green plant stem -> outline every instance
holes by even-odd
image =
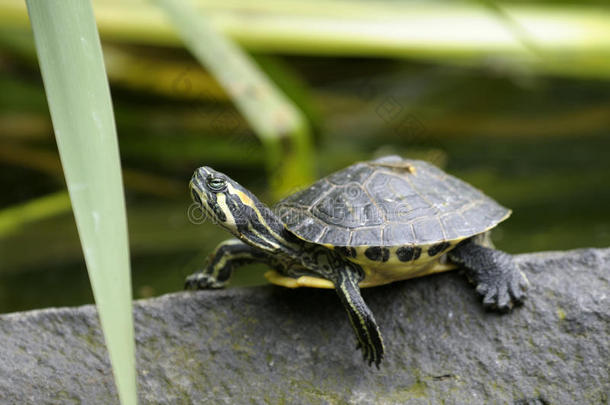
[[[210,25],[205,17],[187,1],[177,0],[156,0],[166,13],[170,21],[184,41],[186,46],[206,69],[212,73],[232,99],[240,112],[245,118],[259,137],[267,150],[267,168],[273,176],[273,189],[279,195],[312,180],[312,160],[308,125],[301,113],[292,103],[259,68],[251,58],[236,45],[218,32]]]

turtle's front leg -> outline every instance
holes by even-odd
[[[362,350],[364,359],[370,365],[374,362],[378,369],[384,355],[384,346],[382,337],[376,322],[372,313],[362,298],[358,284],[361,278],[358,273],[349,268],[344,268],[337,271],[333,281],[337,293],[341,301],[347,312],[350,323],[358,341],[357,348]]]
[[[487,307],[501,311],[508,311],[516,304],[520,304],[525,298],[525,292],[529,284],[525,276],[519,269],[513,258],[510,254],[497,250],[479,245],[472,238],[461,243],[448,253],[449,259],[455,263],[460,265],[465,269],[467,277],[476,285],[476,289],[483,297],[483,304]]]
[[[234,269],[239,266],[254,262],[268,262],[270,258],[266,254],[244,243],[237,238],[222,241],[208,257],[204,269],[187,277],[185,283],[185,289],[201,289],[222,288],[227,284]]]

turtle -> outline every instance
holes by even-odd
[[[494,249],[488,231],[510,216],[511,212],[476,188],[425,161],[408,159],[393,155],[363,162],[359,162],[326,177],[278,202],[273,208],[268,207],[248,190],[226,175],[206,166],[196,169],[190,181],[190,190],[194,201],[205,214],[235,237],[219,244],[209,256],[202,270],[187,277],[185,284],[186,289],[224,288],[235,268],[253,262],[263,262],[271,269],[264,275],[271,283],[290,288],[307,287],[334,289],[346,312],[365,362],[379,366],[384,356],[383,338],[373,314],[363,299],[360,289],[459,268],[476,287],[485,307],[506,312],[524,301],[529,283],[510,254]]]

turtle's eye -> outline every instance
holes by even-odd
[[[216,177],[209,177],[207,180],[207,184],[210,189],[211,190],[217,192],[223,191],[226,187],[226,182],[224,179]]]

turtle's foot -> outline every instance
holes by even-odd
[[[483,296],[483,304],[486,308],[502,312],[507,312],[517,305],[521,305],[526,297],[526,291],[529,285],[528,281],[524,274],[519,270],[516,264],[511,257],[512,267],[502,269],[496,268],[479,275],[476,287],[476,291]]]
[[[519,269],[512,256],[504,252],[479,245],[472,240],[467,240],[448,253],[450,259],[464,268],[470,281],[476,285],[476,291],[483,296],[484,307],[502,312],[507,312],[517,305],[521,304],[526,297],[525,293],[529,285],[526,277]]]
[[[213,289],[217,289],[226,287],[227,281],[219,281],[213,276],[202,272],[198,272],[191,275],[186,278],[184,288],[188,290]]]
[[[357,344],[356,349],[362,351],[363,356],[363,360],[370,366],[374,363],[378,370],[380,365],[380,364],[383,359],[384,355],[384,348],[382,339],[380,334],[376,330],[377,336],[379,337],[375,336],[376,342],[365,341],[364,344],[360,341]]]
[[[358,274],[345,269],[339,269],[337,279],[335,282],[336,291],[347,312],[352,328],[358,341],[357,348],[362,350],[364,360],[369,366],[373,364],[378,368],[384,356],[384,346],[381,334],[372,313],[362,298],[358,284],[359,280]]]

